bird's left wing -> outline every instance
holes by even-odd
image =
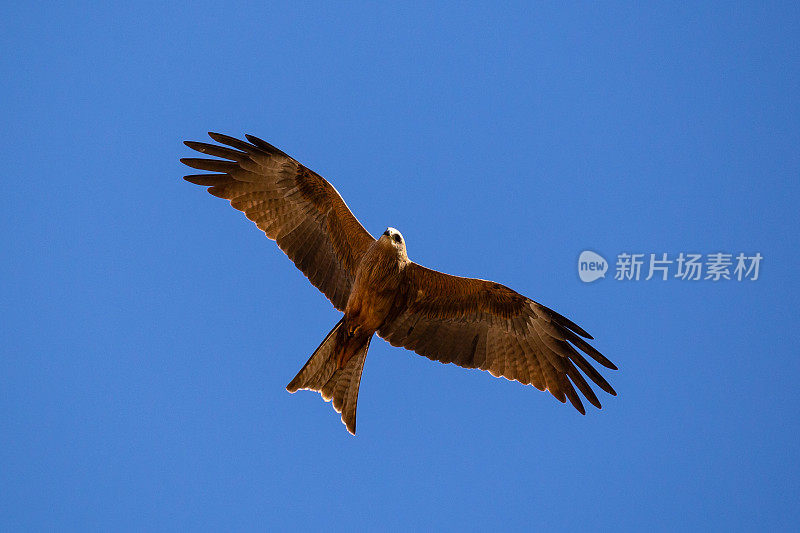
[[[579,389],[590,403],[600,408],[601,404],[579,369],[599,387],[612,395],[617,393],[579,351],[584,352],[607,368],[616,369],[615,365],[584,340],[593,338],[567,318],[498,283],[477,279],[452,276],[411,263],[405,269],[404,281],[392,312],[377,333],[394,346],[401,346],[443,363],[453,363],[463,367],[487,370],[493,375],[533,385],[540,390],[549,390],[561,403],[568,399],[579,412],[586,413],[575,387]]]
[[[374,240],[354,216],[333,186],[320,176],[270,144],[256,137],[247,135],[248,142],[217,133],[209,133],[210,137],[224,146],[192,141],[184,142],[187,146],[202,153],[224,159],[186,158],[180,160],[190,167],[215,173],[184,176],[187,181],[209,187],[210,194],[229,200],[233,207],[243,212],[271,239],[275,240],[279,246],[318,289],[324,293],[337,309],[344,310],[361,256]]]

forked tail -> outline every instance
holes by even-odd
[[[351,434],[355,434],[356,426],[356,412],[359,388],[364,363],[370,343],[371,337],[348,337],[343,329],[344,319],[343,317],[328,334],[303,367],[286,388],[291,394],[302,388],[319,392],[325,401],[331,401],[335,410],[341,413],[342,420]],[[352,353],[342,368],[338,368],[339,357],[345,350]]]

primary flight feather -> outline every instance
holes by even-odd
[[[208,135],[221,145],[190,141],[184,143],[192,149],[220,159],[185,158],[180,161],[193,168],[212,173],[185,175],[186,181],[208,187],[211,194],[228,200],[272,239],[320,291],[344,314],[287,388],[292,393],[302,388],[317,391],[339,411],[348,430],[355,434],[359,384],[370,341],[375,333],[395,346],[404,347],[434,360],[482,370],[548,391],[560,402],[568,400],[580,413],[586,413],[576,387],[591,404],[601,408],[600,402],[584,376],[609,394],[617,394],[581,352],[610,369],[618,368],[585,340],[593,338],[569,319],[499,283],[449,275],[419,265],[409,260],[404,239],[398,231],[390,227],[376,240],[359,222],[330,183],[277,148],[256,137],[246,134],[248,142],[214,132]]]

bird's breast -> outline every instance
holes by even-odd
[[[379,246],[374,246],[364,254],[357,271],[345,311],[346,316],[349,322],[359,325],[362,329],[373,332],[381,326],[392,307],[400,285],[402,273],[402,265],[396,254],[391,250],[386,250]]]

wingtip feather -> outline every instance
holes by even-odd
[[[277,154],[286,156],[284,152],[267,142],[262,139],[250,134],[245,134],[246,139],[255,146],[262,150],[274,155]]]
[[[226,174],[193,174],[184,176],[183,179],[196,185],[206,186],[211,187],[224,185],[231,182],[233,180]]]
[[[207,132],[210,138],[217,142],[234,148],[246,153],[252,153],[256,148],[256,147],[246,142],[227,135],[215,132]]]

